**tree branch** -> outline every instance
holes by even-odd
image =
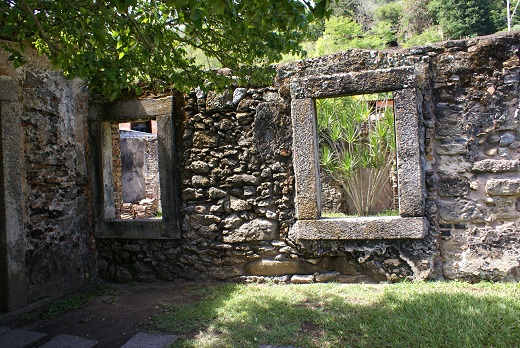
[[[59,51],[59,50],[46,33],[41,23],[38,19],[34,13],[34,11],[25,0],[20,0],[21,8],[24,12],[28,14],[32,19],[34,21],[37,28],[40,36],[47,44],[49,48],[49,50],[52,56],[57,56]]]

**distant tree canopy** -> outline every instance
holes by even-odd
[[[116,98],[121,90],[140,91],[143,82],[154,89],[170,85],[180,90],[199,85],[215,76],[201,67],[191,55],[194,50],[201,50],[206,57],[218,60],[224,66],[237,71],[247,65],[266,65],[280,60],[283,53],[302,54],[301,44],[310,23],[326,16],[328,0],[301,1],[297,0],[167,0],[161,1],[139,0],[76,0],[66,1],[44,0],[2,0],[0,4],[0,39],[16,43],[2,42],[3,48],[11,52],[10,60],[20,65],[23,60],[23,44],[29,42],[34,44],[40,52],[45,53],[57,67],[61,67],[69,77],[82,77],[94,92],[101,93],[110,99]]]
[[[386,47],[398,45],[407,47],[435,42],[450,39],[457,39],[490,34],[507,29],[507,0],[339,0],[331,2],[330,7],[332,15],[328,20],[321,21],[319,25],[315,25],[314,37],[311,43],[307,43],[306,47],[310,48],[314,45],[313,55],[319,55],[336,52],[352,48],[358,48],[381,49]],[[512,29],[520,29],[520,16],[512,16]],[[512,6],[510,12],[511,16],[517,2],[511,0]]]
[[[430,12],[437,20],[448,38],[460,38],[472,36],[491,34],[505,27],[506,18],[504,2],[500,0],[431,0],[429,6]]]

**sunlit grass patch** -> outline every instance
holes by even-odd
[[[352,285],[330,284],[290,285],[258,284],[249,285],[237,284],[217,285],[198,290],[201,300],[191,304],[166,307],[167,313],[157,317],[158,329],[183,335],[176,347],[257,347],[262,344],[305,347],[428,347],[443,346],[474,347],[478,346],[515,347],[520,341],[520,285],[516,283],[508,284],[483,283],[474,285],[460,282],[440,283],[403,283],[388,285]]]

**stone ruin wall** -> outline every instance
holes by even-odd
[[[225,93],[194,91],[176,99],[174,108],[181,239],[145,239],[99,238],[94,243],[88,155],[89,151],[87,118],[88,96],[76,81],[66,81],[60,73],[50,71],[47,65],[34,65],[14,70],[7,66],[2,68],[2,84],[19,86],[17,97],[11,97],[12,91],[0,91],[2,116],[2,161],[16,165],[16,169],[2,168],[3,190],[8,200],[17,195],[18,213],[22,232],[16,251],[25,260],[29,302],[48,296],[54,296],[78,289],[95,275],[94,250],[98,255],[97,268],[104,278],[118,281],[169,279],[262,281],[266,276],[280,282],[338,281],[343,282],[378,281],[409,279],[519,280],[520,244],[520,157],[519,103],[520,33],[449,42],[399,51],[384,52],[355,50],[280,66],[274,86],[259,88],[234,88]],[[418,240],[296,240],[288,237],[295,220],[295,181],[292,157],[291,79],[311,76],[370,71],[405,66],[414,67],[418,81],[422,164],[425,176],[425,213],[428,223],[427,236]],[[20,189],[7,189],[13,178],[18,178]],[[12,170],[20,175],[6,178]],[[2,239],[1,248],[10,244]]]
[[[19,289],[20,304],[50,297],[55,298],[79,289],[96,277],[95,246],[91,221],[90,209],[91,201],[89,191],[90,187],[86,160],[88,132],[87,119],[89,95],[78,80],[67,81],[61,72],[52,71],[46,60],[29,51],[28,64],[14,70],[10,64],[4,64],[6,55],[1,56],[2,84],[11,83],[18,88],[16,97],[19,107],[16,113],[7,113],[3,108],[1,117],[8,123],[3,125],[2,142],[6,145],[10,137],[16,137],[19,146],[6,148],[2,165],[6,165],[8,156],[16,163],[17,177],[15,182],[6,183],[6,191],[17,190],[16,185],[21,187],[15,202],[20,205],[19,216],[22,229],[16,231],[22,243],[17,246],[25,261],[23,265],[27,286]],[[7,252],[11,252],[9,245]]]
[[[178,241],[104,240],[99,245],[101,273],[109,279],[128,280],[173,279],[179,277],[187,279],[229,279],[258,280],[265,276],[275,276],[275,280],[298,282],[333,280],[345,282],[440,278],[518,280],[520,233],[518,229],[519,164],[518,96],[520,41],[518,33],[445,43],[400,51],[384,52],[357,50],[290,64],[279,68],[276,87],[243,89],[238,87],[223,94],[195,92],[186,95],[182,114],[176,114],[179,136],[177,152],[181,169],[182,215],[182,239]],[[412,65],[419,76],[418,86],[421,102],[417,106],[422,115],[421,138],[423,142],[422,157],[426,186],[425,214],[429,223],[427,235],[421,240],[400,240],[300,241],[287,239],[287,233],[294,221],[294,175],[291,156],[292,152],[289,85],[291,78],[385,69]]]

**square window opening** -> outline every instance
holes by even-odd
[[[422,164],[421,111],[420,104],[422,100],[421,92],[415,85],[417,72],[408,66],[374,71],[364,71],[322,76],[313,75],[291,79],[291,112],[293,131],[293,158],[295,177],[295,215],[296,221],[289,231],[289,238],[296,240],[365,240],[388,239],[421,239],[427,234],[428,222],[424,215],[425,197],[425,182]],[[358,129],[364,124],[365,142],[370,143],[369,126],[375,125],[380,118],[375,110],[381,106],[375,94],[379,96],[383,91],[386,96],[381,100],[387,100],[387,106],[380,111],[388,116],[388,121],[392,118],[395,147],[395,156],[387,148],[385,158],[392,163],[392,169],[388,169],[388,179],[392,197],[388,200],[397,216],[378,216],[378,209],[368,209],[373,216],[369,216],[365,213],[345,218],[330,218],[328,213],[337,209],[327,207],[326,196],[322,189],[322,173],[327,170],[327,155],[331,159],[334,155],[333,148],[325,149],[323,145],[327,141],[319,138],[320,128],[322,133],[324,120],[319,119],[323,103],[343,103],[335,100],[347,95],[355,101],[365,98],[364,108],[369,111],[366,119]],[[369,176],[362,170],[359,174],[366,181]],[[379,198],[381,191],[376,184],[375,197]],[[347,152],[347,156],[352,162],[354,155]],[[342,211],[338,217],[352,213]],[[370,146],[363,152],[371,151]],[[386,207],[381,207],[381,211],[386,211]]]

